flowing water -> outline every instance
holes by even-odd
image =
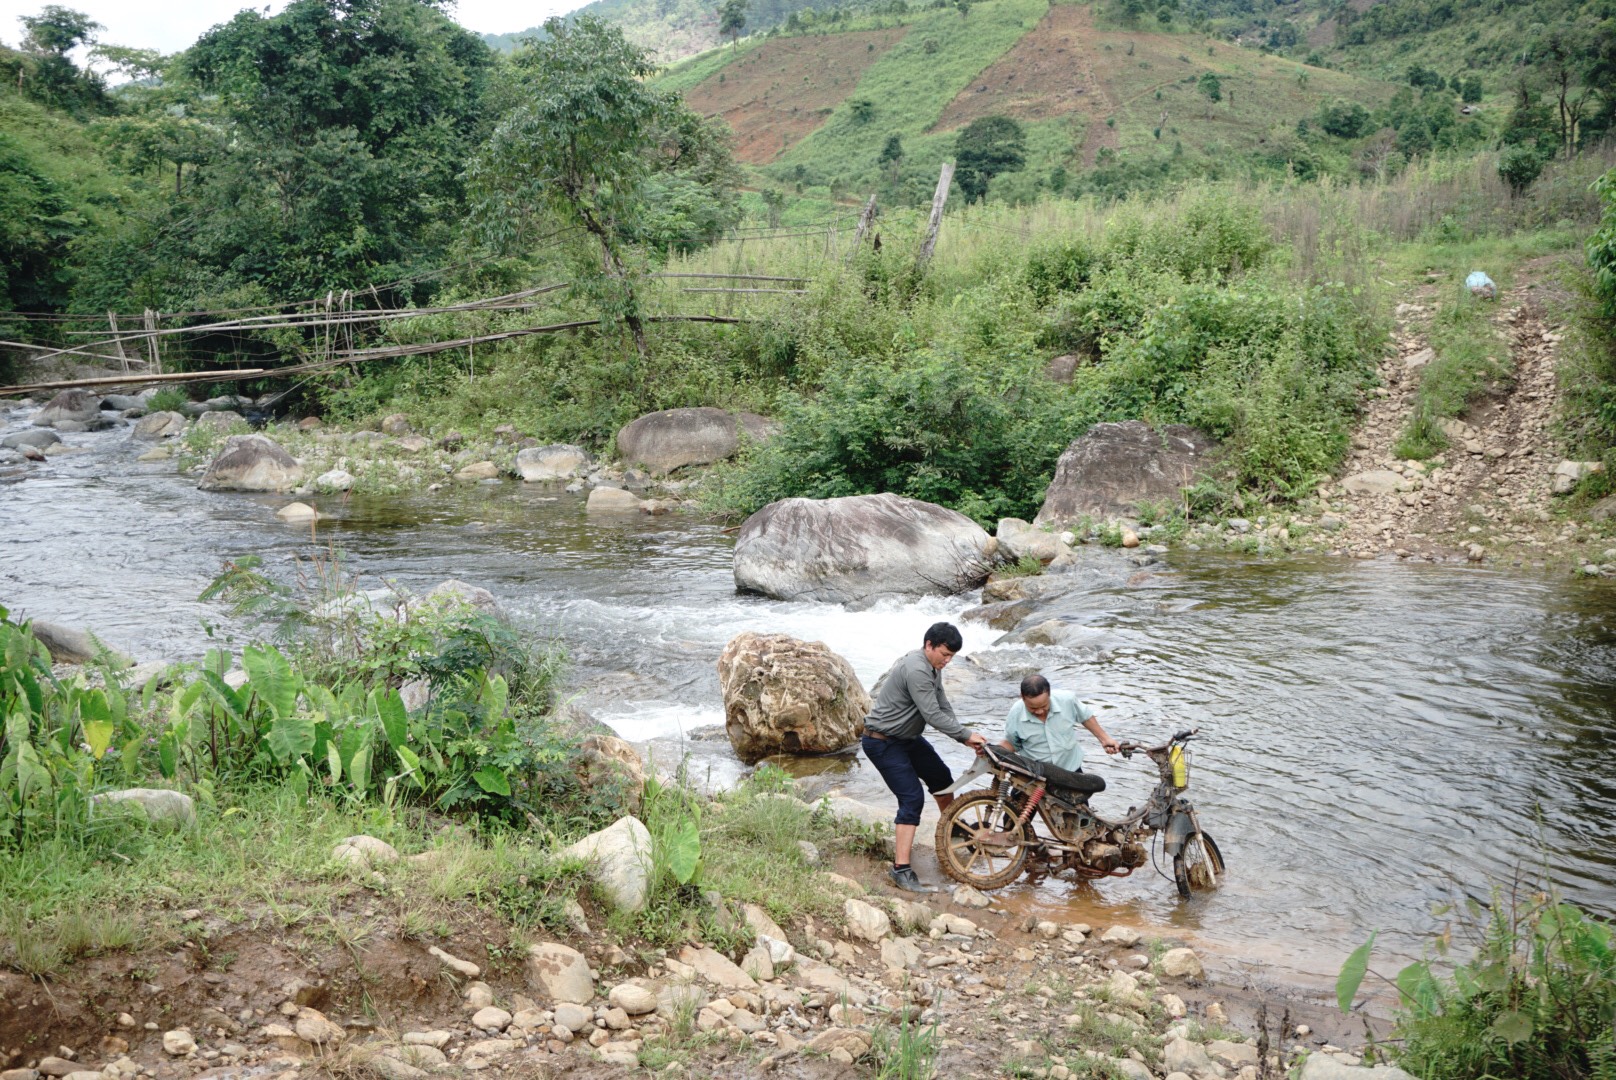
[[[1343,955],[1378,928],[1386,952],[1411,957],[1440,922],[1432,906],[1466,895],[1486,898],[1489,882],[1546,870],[1577,903],[1616,916],[1616,592],[1607,586],[1478,569],[1319,560],[1265,561],[1183,553],[1141,575],[1117,553],[1092,552],[1085,573],[1045,614],[1085,625],[1083,648],[994,646],[999,632],[965,622],[966,650],[945,677],[961,718],[995,735],[1021,675],[1039,669],[1092,704],[1113,736],[1151,738],[1198,725],[1190,791],[1230,865],[1224,889],[1185,904],[1152,869],[1090,887],[1055,881],[1004,890],[1012,907],[1072,919],[1164,925],[1229,955],[1276,966],[1308,980],[1332,976]],[[419,587],[453,576],[492,589],[523,624],[564,643],[581,703],[668,766],[687,753],[696,778],[721,786],[744,773],[713,728],[723,720],[714,662],[727,640],[747,628],[823,641],[848,659],[868,687],[935,619],[957,616],[974,597],[934,598],[851,611],[837,605],[776,602],[733,592],[729,538],[721,529],[678,516],[588,520],[580,498],[511,483],[390,499],[321,500],[319,533],[279,524],[272,514],[284,497],[200,493],[168,464],[139,465],[125,431],[66,437],[87,451],[29,467],[23,480],[0,481],[0,601],[17,613],[85,627],[138,658],[189,658],[240,629],[196,596],[227,557],[257,551],[271,571],[288,579],[317,554],[340,548],[347,572]],[[1104,813],[1144,798],[1154,777],[1148,765],[1106,758],[1093,747],[1088,761],[1111,785],[1094,803]],[[815,763],[849,796],[883,804],[889,797],[867,764],[853,755]],[[950,743],[941,748],[958,770],[969,754]]]

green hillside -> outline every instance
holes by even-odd
[[[719,0],[596,0],[565,16],[569,19],[587,15],[602,18],[620,26],[628,39],[667,63],[719,45]],[[835,0],[749,0],[745,33],[755,34],[785,25],[794,13],[841,11],[851,7]],[[536,25],[525,30],[502,34],[484,34],[484,39],[491,47],[503,51],[515,50],[522,38],[542,35],[542,27]]]
[[[736,132],[738,157],[758,169],[762,180],[801,193],[848,199],[878,192],[884,202],[913,204],[929,198],[941,161],[952,158],[959,131],[975,119],[1003,114],[1020,122],[1026,138],[1025,166],[994,179],[989,196],[1023,202],[1042,191],[1093,190],[1113,194],[1189,177],[1348,173],[1356,166],[1351,141],[1321,133],[1313,122],[1323,110],[1346,100],[1370,113],[1385,110],[1396,100],[1397,86],[1234,44],[1192,30],[1119,27],[1094,5],[1028,0],[985,0],[962,13],[953,7],[849,20],[844,30],[747,41],[740,49],[719,48],[675,66],[661,80],[699,112],[723,117]],[[1472,127],[1457,143],[1480,144],[1487,136],[1455,108],[1441,120]],[[1216,101],[1207,95],[1208,79],[1217,83]],[[848,77],[851,58],[858,59],[856,80]]]

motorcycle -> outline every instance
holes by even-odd
[[[979,750],[975,764],[940,794],[956,795],[937,825],[936,848],[939,863],[948,877],[981,890],[1002,888],[1020,877],[1031,860],[1047,861],[1052,872],[1072,871],[1082,879],[1127,876],[1148,862],[1145,844],[1160,832],[1164,855],[1171,860],[1175,885],[1182,898],[1217,886],[1224,874],[1224,862],[1215,840],[1203,830],[1188,795],[1189,759],[1185,747],[1199,732],[1191,728],[1154,747],[1131,741],[1118,744],[1125,759],[1141,752],[1158,767],[1159,780],[1145,804],[1112,821],[1090,809],[1089,796],[1105,789],[1104,778],[1088,772],[1073,772],[1025,757],[991,744]],[[988,788],[963,792],[977,777],[993,777]]]

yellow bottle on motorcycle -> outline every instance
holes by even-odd
[[[1187,787],[1187,761],[1182,746],[1175,745],[1170,749],[1169,756],[1172,773],[1172,779],[1174,787],[1180,789]]]

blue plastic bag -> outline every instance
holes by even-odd
[[[1473,296],[1489,299],[1496,299],[1496,285],[1488,275],[1478,270],[1470,273],[1466,279],[1466,285]]]

